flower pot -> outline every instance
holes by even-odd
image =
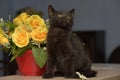
[[[16,58],[17,66],[18,64],[18,69],[20,73],[21,74],[27,76],[40,76],[44,74],[46,70],[46,67],[45,66],[42,68],[39,67],[36,63],[33,57],[32,50],[26,50],[28,51],[24,51],[26,52],[22,55]]]

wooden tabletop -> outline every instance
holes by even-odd
[[[96,70],[98,73],[96,77],[88,78],[88,80],[120,80],[120,64],[93,64],[92,69]],[[42,79],[42,77],[40,76],[27,76],[17,75],[13,75],[11,76],[6,76],[0,77],[0,80],[80,80],[78,79],[66,79],[63,77],[55,77],[51,79]]]

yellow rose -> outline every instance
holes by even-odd
[[[31,30],[28,26],[24,25],[19,25],[21,26],[16,27],[15,31],[24,30],[28,33],[29,37],[30,38],[31,38],[30,33],[31,35]]]
[[[45,24],[44,20],[39,16],[37,15],[33,15],[29,17],[28,22],[28,23],[32,29],[37,29],[39,27],[43,28]]]
[[[19,15],[18,17],[14,18],[13,23],[17,25],[19,25],[23,24],[20,18],[19,19]]]
[[[0,43],[1,45],[8,44],[9,43],[8,39],[1,34],[0,35]]]
[[[38,27],[39,30],[43,30],[47,28],[46,25],[47,24],[44,24],[40,27]]]
[[[12,40],[15,44],[17,46],[21,48],[27,46],[29,43],[29,37],[28,33],[24,30],[16,29],[14,33],[12,35]]]
[[[21,12],[20,17],[23,23],[27,23],[26,22],[29,17],[30,16],[26,14],[28,13],[22,13]]]
[[[31,32],[32,31],[30,27],[27,25],[21,25],[17,27],[20,28],[18,29],[24,30],[28,32]]]
[[[20,15],[15,18],[14,18],[13,22],[17,25],[20,25],[28,23],[27,22],[28,17],[29,19],[29,15],[26,14],[28,13],[21,13]]]
[[[45,28],[42,30],[36,29],[31,32],[31,36],[34,41],[40,42],[45,41],[47,36],[47,32],[48,32],[46,28]]]
[[[4,34],[2,35],[6,34],[4,32],[0,27],[0,34]]]

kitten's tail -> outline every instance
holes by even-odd
[[[87,77],[95,77],[97,73],[96,71],[90,70],[91,71],[80,72],[81,74]]]

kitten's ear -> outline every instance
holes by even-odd
[[[54,14],[55,10],[50,4],[48,7],[48,14],[50,18],[53,14]]]
[[[73,9],[68,12],[70,13],[72,17],[74,17],[75,9]]]

